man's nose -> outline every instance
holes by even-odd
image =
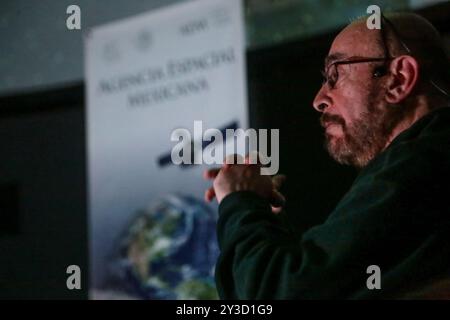
[[[326,94],[326,89],[324,85],[320,88],[320,89],[315,98],[313,102],[313,107],[319,112],[324,112],[325,109],[330,106],[330,100],[328,96]]]

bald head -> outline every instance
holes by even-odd
[[[450,92],[450,62],[448,54],[439,33],[429,21],[419,15],[412,13],[393,13],[384,15],[388,20],[382,20],[382,30],[375,29],[371,30],[366,27],[366,19],[359,19],[345,28],[336,39],[349,38],[353,38],[353,44],[356,50],[370,51],[377,56],[385,56],[396,57],[400,55],[407,54],[412,56],[418,61],[421,71],[421,78],[422,82],[427,84],[430,79],[447,92]]]
[[[357,20],[349,25],[340,32],[333,42],[330,49],[330,54],[328,55],[326,63],[328,64],[332,62],[353,56],[368,57],[384,57],[384,52],[381,45],[379,45],[380,35],[380,30],[371,30],[367,28],[365,20]]]

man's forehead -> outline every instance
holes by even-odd
[[[349,57],[350,55],[347,54],[342,52],[336,52],[328,54],[325,58],[324,61],[325,66],[327,66],[331,64],[336,61],[342,60]]]
[[[367,28],[365,23],[359,22],[350,25],[343,29],[334,40],[332,44],[328,55],[325,59],[325,65],[328,65],[335,61],[354,56],[367,57],[375,57],[381,54],[379,45],[377,41],[379,36],[379,30],[370,30]]]

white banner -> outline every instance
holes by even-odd
[[[195,119],[203,121],[203,129],[247,128],[245,57],[243,16],[241,0],[194,0],[91,29],[85,36],[85,71],[87,87],[87,126],[90,233],[90,284],[94,298],[130,297],[167,299],[186,298],[215,298],[212,261],[218,256],[215,232],[216,205],[203,203],[203,192],[211,184],[201,178],[205,165],[178,166],[170,162],[170,152],[176,143],[170,140],[172,130],[183,127],[193,132]]]

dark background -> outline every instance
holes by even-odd
[[[0,96],[0,298],[51,298],[74,299],[87,298],[88,278],[88,239],[85,112],[83,83],[79,82],[58,88],[9,96]],[[319,125],[319,114],[310,106],[321,82],[320,69],[331,42],[338,30],[315,37],[247,51],[248,70],[249,110],[251,126],[257,128],[280,128],[280,172],[289,176],[283,189],[287,199],[287,212],[289,221],[301,231],[323,221],[349,187],[356,174],[356,170],[338,165],[331,160],[323,148],[323,131]],[[449,34],[450,8],[448,2],[418,12],[430,19],[443,34]],[[82,272],[82,290],[67,290],[65,269],[71,264],[80,265]]]

